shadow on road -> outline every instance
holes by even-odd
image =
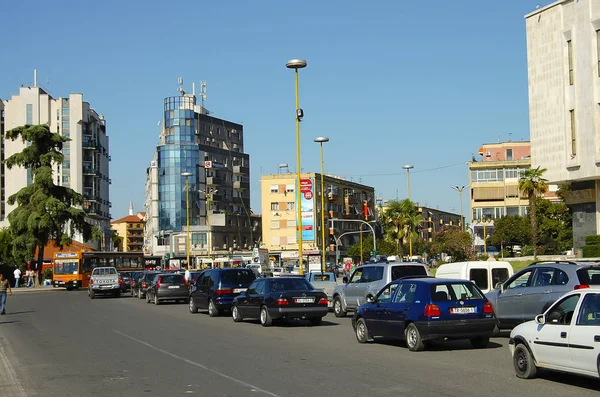
[[[34,313],[37,311],[33,310],[26,310],[28,311],[11,312],[6,313],[6,315],[12,315],[21,314]]]
[[[600,391],[600,385],[597,379],[580,376],[576,376],[572,374],[563,373],[543,370],[539,370],[538,375],[539,378],[549,381],[587,389],[591,390]]]
[[[0,325],[5,324],[19,323],[21,321],[19,320],[12,320],[10,321],[0,321]]]
[[[426,343],[425,351],[450,351],[473,350],[478,350],[495,349],[504,347],[504,345],[497,343],[493,342],[489,342],[488,347],[481,349],[476,349],[471,345],[469,341],[461,340],[457,340],[455,341],[430,341]],[[399,347],[406,348],[406,344],[404,341],[394,340],[384,340],[378,339],[375,343]]]

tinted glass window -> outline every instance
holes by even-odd
[[[592,285],[600,285],[600,267],[585,267],[577,270],[577,274],[579,279],[579,284]]]
[[[483,297],[477,289],[472,283],[447,283],[443,284],[431,285],[431,296],[433,302],[453,301],[464,300],[472,300],[470,299],[479,300],[484,299]]]
[[[470,271],[469,280],[473,281],[479,288],[484,289],[484,290],[489,288],[488,277],[487,269],[470,269]]]
[[[383,279],[383,267],[381,266],[375,266],[371,267],[368,267],[364,269],[362,274],[361,281],[365,283],[378,281]]]
[[[361,281],[362,275],[364,268],[357,268],[351,277],[350,283],[359,283],[363,281]]]
[[[407,283],[401,283],[399,289],[396,294],[394,298],[394,303],[414,303],[416,296],[418,285],[417,283],[411,283],[405,282]]]
[[[313,287],[305,279],[301,278],[282,278],[278,279],[272,279],[270,289],[271,292],[296,291],[306,291],[313,290]]]
[[[492,286],[494,286],[498,283],[502,283],[508,279],[509,277],[509,273],[508,269],[504,268],[492,268],[491,272],[492,278]]]
[[[146,273],[144,276],[144,281],[151,281],[154,277],[157,274],[155,273]]]
[[[554,277],[553,281],[553,285],[567,285],[569,282],[569,278],[567,274],[567,273],[562,270],[558,269],[555,269]]]
[[[256,286],[256,293],[260,294],[264,294],[265,292],[265,282],[266,281],[262,280],[258,282]]]
[[[552,285],[552,280],[554,276],[554,269],[550,268],[538,268],[535,273],[531,285],[533,287],[542,287]]]
[[[184,276],[175,274],[173,275],[163,275],[160,277],[161,283],[168,284],[185,284]]]
[[[580,298],[580,295],[572,295],[564,299],[550,310],[546,316],[546,324],[556,324],[569,325],[574,315],[575,309]]]
[[[515,276],[511,282],[506,286],[507,289],[520,288],[527,287],[529,282],[530,277],[533,271],[534,270],[529,270]]]
[[[253,271],[246,269],[241,269],[239,270],[230,270],[222,272],[222,277],[221,284],[248,284],[255,280],[256,277]]]
[[[116,269],[114,268],[98,268],[93,270],[93,275],[116,275],[117,273]]]
[[[397,288],[398,284],[394,283],[388,285],[381,290],[377,296],[376,299],[378,303],[385,303],[390,302],[394,292]]]
[[[403,277],[412,276],[426,276],[427,274],[425,268],[422,266],[400,265],[392,266],[391,273],[392,281],[399,279]]]
[[[580,313],[578,318],[577,325],[593,325],[600,326],[600,294],[594,294],[590,293],[585,296],[580,309]]]
[[[329,274],[314,274],[313,277],[313,281],[335,281],[333,275]]]

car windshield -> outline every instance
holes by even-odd
[[[433,302],[453,301],[464,300],[482,300],[484,298],[474,284],[470,283],[465,283],[458,282],[454,283],[435,284],[431,285],[431,294]]]
[[[424,266],[418,265],[419,266],[411,265],[395,265],[397,266],[392,266],[391,271],[392,281],[399,279],[403,277],[412,276],[426,276],[427,274]]]
[[[222,276],[222,281],[221,279],[222,284],[249,284],[255,280],[256,278],[255,274],[250,270],[241,269],[239,270],[229,270],[223,271]]]
[[[93,270],[93,275],[98,275],[102,276],[111,275],[116,275],[117,273],[115,268],[97,268]]]
[[[579,283],[585,285],[600,285],[600,266],[591,266],[587,267],[584,267],[578,270],[577,271],[577,275],[579,279]]]
[[[160,278],[160,282],[166,284],[184,284],[185,282],[184,278],[182,275],[174,274],[171,274],[167,275],[162,275]]]
[[[314,274],[313,276],[313,280],[316,281],[335,281],[332,275],[330,274]]]
[[[279,279],[273,279],[271,282],[271,292],[296,291],[309,291],[314,289],[305,279],[301,278],[281,278]]]

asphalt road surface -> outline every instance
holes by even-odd
[[[26,396],[169,396],[186,395],[209,396],[461,396],[598,396],[600,381],[568,375],[547,373],[534,380],[521,380],[515,377],[509,355],[506,337],[495,338],[489,349],[473,350],[467,342],[442,342],[423,352],[412,353],[400,344],[357,344],[349,318],[337,319],[331,313],[320,326],[313,327],[304,321],[265,329],[256,322],[234,323],[230,317],[210,318],[206,313],[190,314],[186,305],[166,304],[158,306],[130,297],[89,300],[85,291],[16,292],[8,301],[8,315],[0,317],[0,347],[8,359]],[[9,397],[11,388],[3,390],[0,381],[0,396]]]

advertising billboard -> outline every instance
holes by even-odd
[[[315,186],[313,178],[300,179],[301,208],[302,224],[302,237],[303,241],[315,241],[315,227],[314,204],[314,195],[315,191],[314,186]],[[299,223],[297,219],[297,226]],[[295,205],[298,205],[297,201]]]

